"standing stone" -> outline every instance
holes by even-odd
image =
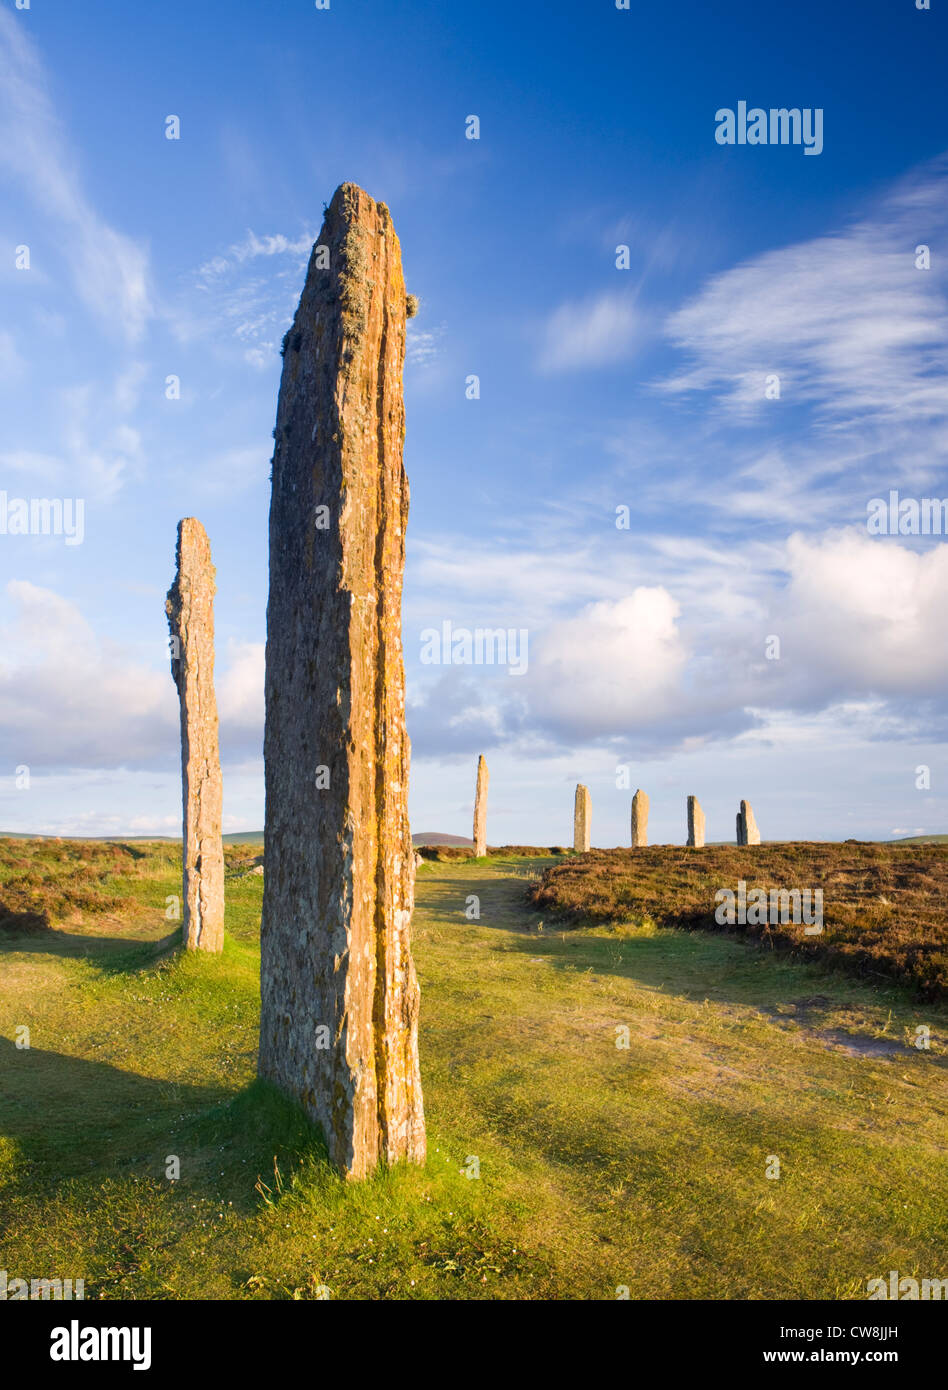
[[[648,831],[649,799],[646,793],[639,788],[633,796],[631,814],[631,839],[632,847],[645,847],[648,843]]]
[[[474,852],[475,857],[485,856],[487,852],[486,828],[487,801],[489,778],[488,768],[484,756],[480,754],[477,767],[473,828]]]
[[[221,952],[224,938],[224,864],[222,838],[222,781],[219,757],[218,718],[214,686],[214,617],[215,574],[207,533],[195,517],[179,521],[176,554],[176,576],[165,603],[170,632],[171,670],[179,694],[181,745],[183,812],[182,858],[183,878],[182,941],[188,949]]]
[[[742,799],[738,819],[738,844],[754,846],[760,844],[760,835],[750,803]]]
[[[405,728],[401,601],[409,494],[403,461],[406,296],[398,242],[388,209],[351,183],[341,185],[328,208],[292,327],[285,339],[272,471],[265,736],[266,801],[259,1073],[297,1099],[324,1133],[331,1161],[347,1178],[362,1179],[384,1161],[425,1160],[425,1133],[417,1045],[419,989],[409,946],[415,867],[407,810],[410,747]]]
[[[578,784],[576,788],[574,810],[574,851],[582,853],[590,850],[591,818],[591,799],[589,789],[584,785]]]
[[[688,835],[687,844],[691,847],[703,847],[705,843],[705,816],[696,796],[690,795],[687,802],[688,820]]]

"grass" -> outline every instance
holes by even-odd
[[[747,931],[807,958],[820,958],[866,976],[884,975],[901,980],[929,999],[948,998],[948,845],[911,846],[848,841],[844,843],[776,843],[747,848],[708,846],[697,850],[670,846],[591,852],[551,866],[532,892],[533,906],[562,922],[654,922],[663,926],[720,930],[715,921],[715,892],[726,887],[735,892],[741,879],[751,888],[823,889],[823,932],[807,936],[804,924],[778,923],[747,927]]]
[[[262,880],[251,873],[254,847],[228,849],[228,941],[220,959],[175,953],[164,902],[180,888],[174,847],[148,844],[107,870],[97,845],[69,870],[76,886],[109,895],[108,907],[70,909],[49,882],[63,913],[49,929],[0,933],[0,1266],[12,1277],[84,1277],[87,1298],[610,1299],[625,1285],[633,1298],[864,1298],[866,1280],[893,1269],[922,1278],[948,1275],[947,1009],[918,1002],[897,982],[856,978],[730,936],[630,923],[556,932],[525,901],[525,891],[550,859],[515,857],[425,863],[418,876],[414,947],[423,989],[420,1044],[429,1137],[429,1163],[347,1186],[327,1167],[320,1138],[293,1103],[254,1079]],[[33,869],[56,881],[55,863],[39,859]],[[920,1025],[931,1030],[928,1050],[913,1047]],[[771,1157],[780,1158],[780,1179],[765,1177]],[[24,1024],[31,1047],[15,1046]]]

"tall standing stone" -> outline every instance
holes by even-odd
[[[484,756],[480,755],[478,760],[476,782],[473,827],[474,853],[476,857],[486,856],[487,851],[486,828],[487,803],[489,778],[487,765]]]
[[[751,805],[748,801],[742,800],[740,804],[740,811],[738,815],[738,844],[754,846],[760,844],[760,835]]]
[[[631,839],[632,847],[645,847],[648,843],[648,831],[649,799],[646,793],[639,788],[633,797],[631,812]]]
[[[591,799],[589,789],[584,785],[579,783],[576,787],[574,809],[574,850],[581,853],[590,851],[591,820]]]
[[[180,714],[183,812],[182,856],[183,882],[182,940],[187,948],[221,952],[224,938],[224,866],[222,836],[222,781],[219,757],[218,718],[214,686],[214,629],[213,606],[216,584],[208,537],[200,521],[192,517],[179,521],[176,554],[176,575],[165,604],[170,629],[171,671],[178,691]]]
[[[292,327],[285,339],[272,471],[265,731],[266,825],[261,953],[260,1074],[297,1098],[325,1135],[331,1161],[348,1178],[363,1178],[384,1161],[425,1159],[425,1133],[417,1045],[419,989],[409,945],[415,867],[407,810],[410,748],[405,726],[401,602],[409,495],[403,460],[406,296],[399,247],[388,209],[353,184],[342,184],[328,207]]]
[[[705,816],[696,796],[690,795],[687,802],[688,820],[688,833],[687,844],[691,847],[703,847],[705,843]]]

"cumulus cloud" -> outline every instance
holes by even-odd
[[[786,544],[787,585],[773,604],[774,633],[782,636],[782,657],[791,704],[868,694],[922,700],[944,695],[948,686],[948,645],[944,640],[944,615],[948,608],[948,548],[941,544],[919,553],[886,538],[873,539],[852,529],[812,538],[795,532]]]
[[[640,546],[639,565],[601,555],[596,576],[594,559],[584,552],[576,558],[582,593],[590,589],[615,595],[564,613],[563,597],[552,576],[545,609],[540,591],[550,557],[544,552],[504,552],[514,593],[503,596],[487,556],[480,622],[489,627],[504,622],[503,599],[518,598],[529,615],[529,667],[526,677],[515,681],[487,668],[461,668],[428,692],[412,716],[419,756],[458,747],[469,751],[501,745],[536,753],[558,748],[625,743],[643,749],[687,747],[710,740],[778,730],[825,713],[858,729],[861,739],[943,738],[948,732],[948,649],[940,635],[948,600],[948,547],[938,544],[925,550],[844,528],[748,547],[748,554],[720,553],[696,539],[654,536]],[[662,573],[663,583],[622,587],[621,570]],[[463,580],[441,557],[427,557],[458,594]],[[780,659],[767,659],[767,638],[779,637]],[[558,553],[560,573],[574,573],[570,555]]]
[[[406,709],[406,719],[414,756],[419,758],[478,752],[508,741],[518,733],[522,719],[522,705],[515,693],[505,689],[496,679],[485,682],[478,681],[464,668],[451,667],[421,688],[410,685]]]
[[[678,628],[680,606],[666,589],[642,586],[618,601],[602,601],[589,605],[574,617],[553,624],[540,636],[531,653],[529,687],[531,711],[545,723],[582,738],[621,734],[638,723],[648,723],[663,715],[680,682],[687,656]]]
[[[5,587],[15,613],[0,628],[0,738],[7,762],[35,767],[117,767],[127,764],[147,765],[175,747],[176,708],[170,678],[139,664],[113,644],[101,641],[73,602],[47,589],[17,579]]]
[[[0,627],[0,753],[9,767],[23,764],[36,769],[100,769],[177,767],[179,756],[179,707],[168,666],[152,666],[95,631],[74,601],[22,579],[6,585],[4,612]],[[222,755],[236,761],[259,754],[262,745],[264,644],[231,643],[216,675]]]

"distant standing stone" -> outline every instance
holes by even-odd
[[[631,841],[632,847],[645,847],[648,843],[649,798],[644,791],[638,789],[633,797],[631,813]]]
[[[489,777],[487,765],[484,756],[480,754],[477,767],[473,828],[474,852],[475,857],[485,856],[487,852],[486,825],[487,804]]]
[[[574,850],[581,853],[590,851],[591,820],[591,799],[589,789],[584,785],[579,783],[576,788],[574,808]]]
[[[218,718],[214,686],[214,616],[215,575],[207,534],[197,518],[183,518],[178,524],[175,579],[165,603],[170,632],[171,670],[179,694],[183,814],[183,891],[182,940],[187,948],[220,953],[224,938],[224,862],[222,838],[222,781],[219,757]]]
[[[696,796],[690,795],[687,802],[688,822],[688,835],[687,844],[691,847],[703,847],[705,843],[705,816]]]
[[[760,844],[760,835],[750,803],[742,799],[739,816],[741,828],[741,837],[739,843],[752,846]]]

